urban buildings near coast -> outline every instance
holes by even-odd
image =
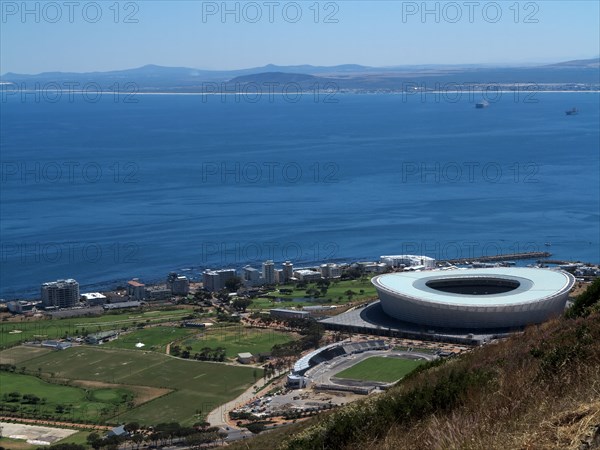
[[[273,260],[264,261],[259,269],[248,265],[238,271],[234,268],[208,269],[202,272],[202,288],[209,292],[217,292],[225,289],[229,280],[236,277],[236,286],[241,282],[241,289],[253,296],[260,292],[257,288],[292,283],[339,279],[350,273],[374,276],[374,280],[381,302],[376,302],[378,306],[360,311],[355,310],[327,319],[326,327],[337,329],[395,329],[401,319],[403,324],[401,328],[405,330],[407,325],[420,327],[475,326],[475,321],[468,323],[467,316],[480,317],[482,311],[491,311],[490,303],[478,305],[471,300],[471,307],[479,312],[461,313],[465,323],[452,322],[453,311],[460,309],[456,304],[442,313],[440,305],[425,303],[428,298],[426,294],[441,293],[435,281],[425,285],[427,290],[419,293],[426,296],[420,303],[398,301],[404,294],[387,285],[389,280],[410,280],[429,276],[435,268],[449,276],[451,270],[458,270],[458,263],[462,274],[467,267],[506,270],[516,265],[513,261],[504,261],[500,255],[471,261],[438,261],[426,255],[382,255],[378,261],[361,261],[349,264],[328,262],[320,263],[313,266],[297,267],[290,261],[283,262],[279,269]],[[40,300],[10,300],[6,302],[7,309],[14,314],[27,314],[41,309],[58,310],[86,307],[106,310],[135,307],[146,301],[167,301],[175,297],[187,296],[190,292],[190,278],[171,271],[163,285],[146,285],[136,277],[125,284],[125,290],[116,291],[79,293],[79,284],[72,279],[42,283]],[[596,265],[548,260],[548,264],[555,264],[557,268],[569,272],[580,281],[589,280],[600,275],[600,268]],[[507,299],[525,291],[528,281],[524,281],[500,296]],[[302,308],[314,317],[332,306],[316,305]],[[487,326],[476,326],[480,329],[519,324],[492,320],[490,315]],[[547,276],[536,282],[536,286],[544,288],[552,277]],[[545,317],[547,301],[538,302],[540,307],[539,317]],[[505,255],[515,259],[541,256],[529,254]],[[528,306],[528,321],[535,316],[533,304]],[[420,308],[428,306],[418,317],[415,304]],[[436,314],[443,316],[447,322],[435,321]],[[493,308],[499,312],[503,305],[494,304]],[[557,300],[556,307],[564,300],[565,296]],[[479,300],[493,298],[483,294]],[[397,311],[401,306],[407,310]],[[414,336],[414,328],[409,333]],[[356,316],[349,320],[348,315]],[[366,315],[371,318],[365,321]]]

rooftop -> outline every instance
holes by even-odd
[[[416,272],[404,272],[381,275],[373,278],[372,282],[377,288],[430,302],[454,305],[498,306],[512,305],[539,301],[543,299],[569,290],[573,282],[573,277],[565,272],[547,269],[513,267],[509,268],[500,267],[476,269]],[[510,289],[496,293],[474,295],[470,294],[448,292],[431,286],[444,281],[464,282],[465,280],[480,281],[496,281],[500,284],[511,285]]]

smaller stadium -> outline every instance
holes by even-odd
[[[310,385],[318,390],[331,390],[352,392],[358,394],[368,394],[377,388],[384,389],[392,385],[406,374],[422,363],[437,358],[435,354],[393,350],[382,340],[370,340],[360,342],[339,342],[322,347],[300,358],[295,364],[292,372],[287,378],[287,386],[293,388],[303,388]],[[383,379],[390,375],[388,380],[376,380],[377,376],[364,375],[373,371],[372,366],[389,366],[388,371],[382,370]]]

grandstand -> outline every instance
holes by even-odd
[[[318,365],[336,358],[353,354],[361,353],[365,351],[380,350],[385,350],[389,346],[382,340],[369,340],[371,341],[355,342],[355,343],[344,341],[328,345],[320,348],[306,355],[298,360],[294,365],[293,371],[288,377],[288,386],[293,387],[304,387],[309,383],[305,376],[304,376],[308,370]]]

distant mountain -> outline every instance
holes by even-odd
[[[594,59],[575,60],[558,63],[554,64],[543,66],[549,68],[589,68],[594,69],[600,68],[600,58],[592,58]]]
[[[270,72],[265,72],[256,74],[240,76],[229,80],[228,83],[260,83],[258,84],[267,83],[302,83],[318,81],[322,78],[313,75],[298,73]]]
[[[388,67],[380,68],[351,64],[327,67],[306,65],[288,66],[269,65],[261,67],[236,70],[204,70],[182,67],[167,67],[155,65],[147,65],[142,67],[115,71],[78,73],[62,72],[47,72],[33,75],[9,73],[0,76],[0,82],[12,84],[21,89],[38,89],[46,84],[80,87],[94,83],[104,90],[110,90],[117,86],[122,90],[132,91],[127,88],[133,86],[139,92],[213,92],[226,89],[230,93],[232,87],[252,83],[298,83],[303,87],[317,84],[321,86],[335,84],[336,88],[350,90],[402,90],[407,84],[426,85],[426,89],[435,88],[434,84],[454,83],[458,84],[507,83],[572,84],[599,86],[600,59],[594,59],[570,61],[544,66],[510,67],[432,65]]]

